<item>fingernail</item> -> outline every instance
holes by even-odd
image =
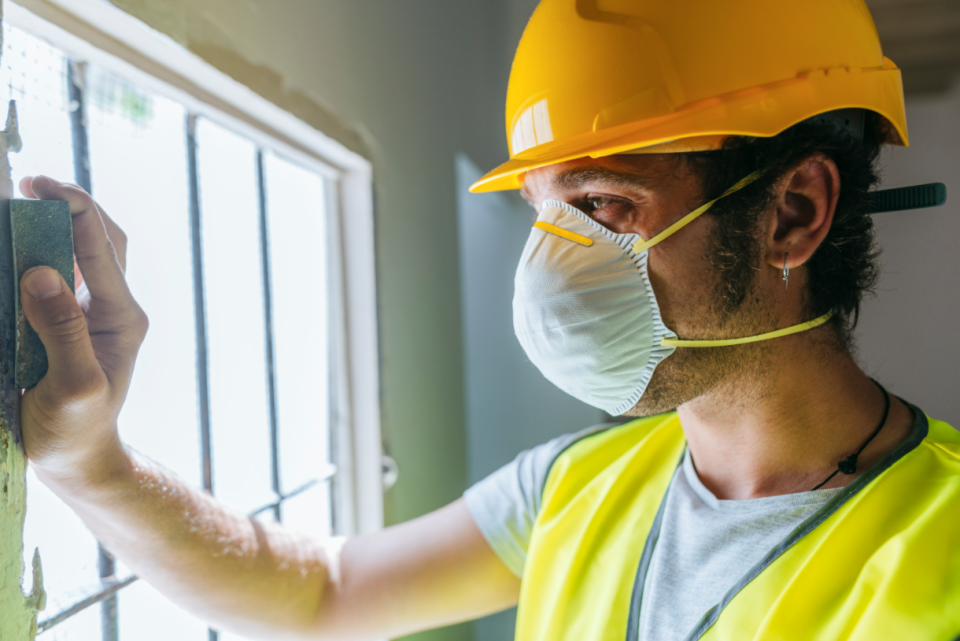
[[[36,268],[25,275],[25,287],[32,297],[39,301],[61,294],[63,290],[62,280],[57,272],[51,268]]]

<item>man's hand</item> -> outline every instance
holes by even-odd
[[[22,180],[20,190],[27,197],[68,201],[73,219],[75,254],[83,279],[75,297],[55,270],[40,266],[25,273],[21,283],[21,299],[27,319],[43,341],[50,368],[38,385],[23,395],[21,416],[26,454],[39,475],[50,482],[64,481],[83,484],[109,472],[126,457],[117,432],[117,418],[127,393],[136,357],[147,330],[147,317],[131,295],[124,276],[127,237],[86,192],[76,186],[41,176]]]

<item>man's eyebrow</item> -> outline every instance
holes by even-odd
[[[648,189],[658,181],[652,178],[617,171],[602,167],[576,167],[560,174],[553,179],[554,186],[564,190],[577,190],[588,184],[599,183],[609,187],[619,187]],[[533,204],[533,197],[525,184],[520,187],[520,196],[529,203]]]
[[[651,178],[617,171],[602,167],[577,167],[558,175],[554,180],[555,186],[565,190],[577,190],[590,183],[600,183],[612,187],[620,187],[645,189],[651,187],[656,181]]]

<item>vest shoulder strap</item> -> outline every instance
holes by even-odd
[[[575,494],[578,489],[603,472],[626,452],[634,449],[647,441],[655,432],[673,442],[684,443],[681,425],[677,413],[673,411],[667,413],[639,419],[620,424],[613,424],[596,431],[583,433],[582,437],[572,442],[556,456],[546,476],[542,498],[543,502],[557,490],[559,485],[564,485],[564,494]],[[674,468],[678,461],[672,460],[666,464]]]

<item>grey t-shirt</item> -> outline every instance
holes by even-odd
[[[778,543],[840,490],[834,489],[739,501],[719,500],[699,481],[689,451],[674,476],[667,494],[660,534],[646,577],[639,624],[639,640],[670,641],[684,639],[712,606],[718,604],[725,593]],[[479,528],[495,552],[516,575],[522,577],[528,545],[548,472],[555,458],[577,440],[611,426],[600,425],[578,433],[561,437],[522,453],[512,462],[467,490],[464,496],[468,507]]]
[[[719,500],[700,482],[688,449],[682,463],[675,474],[667,494],[660,534],[645,581],[639,624],[639,640],[679,641],[687,637],[708,610],[720,602],[724,595],[773,548],[841,489],[831,489],[746,500]]]

